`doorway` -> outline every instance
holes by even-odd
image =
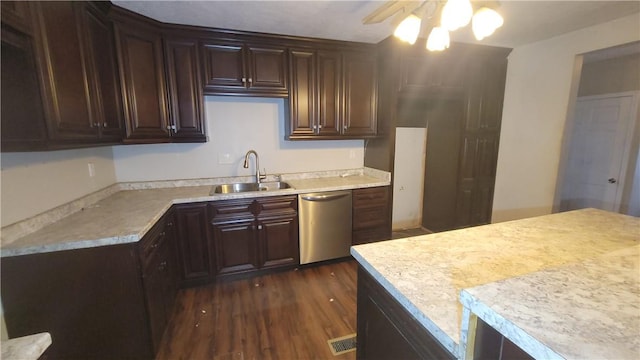
[[[559,210],[564,211],[590,207],[616,212],[620,211],[625,190],[626,176],[632,154],[633,136],[637,117],[638,92],[621,93],[579,97],[576,103],[575,114],[571,126],[571,134]]]

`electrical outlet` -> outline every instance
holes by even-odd
[[[95,175],[95,167],[94,163],[88,163],[88,169],[89,177],[94,177]]]
[[[233,164],[233,160],[231,154],[227,153],[223,153],[218,155],[218,163],[221,164]]]

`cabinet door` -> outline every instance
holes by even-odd
[[[340,52],[318,51],[318,66],[317,70],[318,86],[318,134],[327,136],[340,134],[340,126],[343,115],[341,111],[342,107],[342,86],[341,82],[342,66],[342,57]]]
[[[116,31],[117,51],[120,67],[120,77],[122,89],[122,95],[125,100],[125,123],[126,133],[125,142],[169,142],[168,118],[162,45],[160,33],[151,28],[133,27],[122,24],[116,24]]]
[[[64,141],[85,140],[98,139],[98,120],[94,115],[91,102],[92,90],[87,65],[87,53],[83,47],[85,34],[82,28],[80,18],[80,3],[68,2],[34,2],[37,26],[38,30],[35,37],[39,50],[40,68],[44,91],[44,101],[50,139]]]
[[[117,74],[117,68],[115,60],[115,49],[111,25],[103,14],[89,3],[82,3],[84,27],[87,33],[87,47],[90,58],[90,66],[95,95],[91,99],[96,112],[96,122],[99,129],[101,141],[110,142],[116,142],[122,140],[122,111],[120,91]]]
[[[23,34],[15,32],[9,29],[3,28],[1,34],[1,77],[0,81],[1,89],[1,113],[0,117],[1,127],[1,143],[2,151],[19,151],[44,149],[47,140],[46,129],[38,79],[33,51],[31,38]]]
[[[248,61],[246,74],[247,78],[248,87],[251,92],[264,92],[266,94],[287,96],[287,91],[286,50],[283,48],[270,47],[254,45],[248,45],[247,50]]]
[[[363,136],[372,136],[376,135],[377,124],[376,113],[376,88],[377,70],[375,53],[365,52],[344,52],[344,114],[342,126],[342,132],[344,135]]]
[[[290,71],[289,120],[288,124],[287,135],[290,138],[300,138],[314,135],[317,127],[316,110],[317,97],[316,92],[315,62],[316,58],[313,51],[291,50],[289,55]]]
[[[287,266],[294,266],[299,264],[299,243],[297,214],[294,214],[258,220],[260,258],[259,267],[264,268]]]
[[[187,141],[191,142],[198,141],[205,142],[206,138],[204,114],[202,104],[203,100],[202,89],[200,81],[198,45],[196,40],[174,38],[165,38],[165,52],[166,58],[168,91],[171,111],[170,115],[171,119],[173,141]]]
[[[147,267],[143,271],[143,284],[145,292],[146,302],[154,354],[157,351],[165,329],[168,319],[165,304],[165,288],[167,267],[168,245],[164,240],[160,245]]]
[[[176,207],[176,216],[178,252],[179,256],[180,280],[183,285],[189,285],[193,284],[204,283],[212,279],[215,275],[213,243],[210,239],[207,212],[207,203],[200,204],[180,205]]]
[[[243,48],[242,44],[235,43],[215,42],[205,42],[202,47],[204,59],[204,79],[205,93],[222,94],[229,92],[233,93],[246,88],[246,80],[243,56]]]
[[[213,224],[213,236],[216,250],[217,270],[219,275],[223,275],[257,270],[258,266],[258,251],[256,235],[256,225],[254,219],[245,219],[247,220],[232,221]]]

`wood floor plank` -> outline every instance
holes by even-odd
[[[176,307],[160,347],[157,360],[170,359],[259,360],[318,359],[355,360],[355,351],[334,357],[326,340],[356,333],[356,310],[357,268],[354,260],[342,262],[304,268],[247,279],[220,283],[198,288],[182,290],[179,295]]]

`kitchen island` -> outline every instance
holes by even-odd
[[[455,358],[472,358],[475,341],[475,326],[478,316],[532,357],[580,358],[587,357],[598,358],[625,343],[626,350],[615,353],[621,357],[637,358],[640,354],[640,282],[639,267],[640,219],[594,209],[585,209],[527,219],[352,247],[352,254],[360,264],[361,271],[369,276],[398,304],[398,308],[408,313],[437,344]],[[593,331],[581,331],[582,337],[574,334],[587,320],[594,324]],[[585,303],[589,304],[583,317],[574,317]],[[541,334],[553,327],[558,333],[548,333],[553,342]],[[572,351],[590,344],[586,352]],[[358,324],[364,323],[361,312],[359,307]],[[370,337],[359,327],[360,336]],[[603,292],[593,292],[598,286]],[[556,299],[549,294],[559,294]],[[608,332],[612,337],[602,336]]]

